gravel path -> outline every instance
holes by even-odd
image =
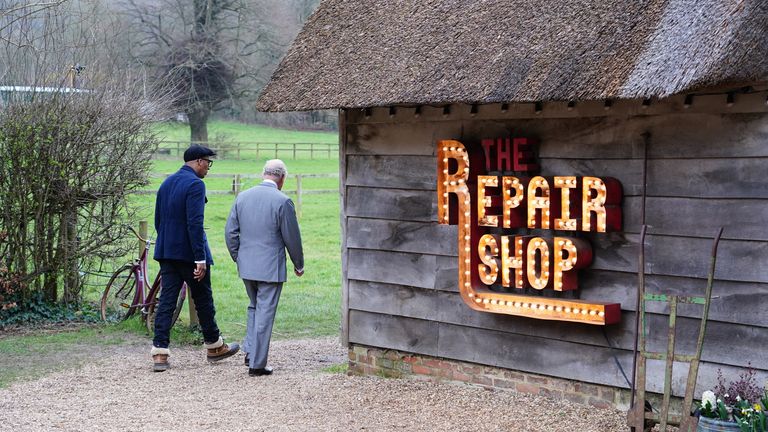
[[[380,431],[405,430],[456,431],[627,431],[624,413],[504,391],[491,391],[471,386],[371,377],[354,377],[322,371],[330,366],[346,362],[346,351],[335,338],[273,342],[269,359],[276,372],[268,377],[248,377],[242,354],[218,364],[206,364],[202,349],[172,348],[172,368],[164,373],[152,373],[147,347],[132,345],[116,347],[114,352],[78,369],[59,372],[37,380],[18,383],[0,392],[0,430],[27,431],[314,431]]]

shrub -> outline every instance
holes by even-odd
[[[750,367],[740,374],[738,379],[727,383],[720,369],[718,372],[718,384],[713,391],[704,391],[699,408],[700,416],[719,419],[723,421],[736,423],[742,432],[768,432],[768,421],[766,417],[766,410],[768,406],[768,385],[764,388],[760,388],[756,381],[756,371]]]
[[[127,90],[113,87],[78,93],[57,92],[31,95],[29,100],[14,101],[0,111],[0,154],[9,155],[0,159],[0,195],[4,202],[0,209],[0,231],[5,233],[5,240],[0,243],[0,255],[5,263],[7,281],[18,301],[30,301],[40,293],[45,301],[54,302],[60,299],[66,304],[79,302],[81,281],[80,275],[87,272],[91,258],[119,256],[126,252],[122,225],[135,220],[127,199],[131,192],[147,183],[151,154],[159,142],[150,129],[151,118],[147,115],[147,103]]]

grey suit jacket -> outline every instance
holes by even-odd
[[[303,269],[304,265],[302,242],[293,202],[273,184],[269,182],[264,182],[239,194],[232,208],[225,227],[225,239],[231,257],[237,264],[239,275],[242,279],[267,282],[284,282],[286,278],[286,248],[296,269]]]

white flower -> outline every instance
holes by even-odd
[[[702,406],[705,407],[707,406],[707,403],[709,403],[710,408],[714,408],[716,405],[717,400],[715,395],[714,392],[707,390],[709,391],[704,391],[702,395]]]
[[[736,399],[737,401],[741,401],[742,400],[740,396],[738,395],[737,394]]]

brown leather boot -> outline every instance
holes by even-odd
[[[158,348],[153,346],[151,353],[153,361],[153,372],[162,372],[167,370],[170,366],[168,360],[170,353],[169,349],[165,348]]]
[[[207,350],[207,360],[210,362],[216,362],[231,357],[239,351],[239,345],[236,343],[225,344],[220,336],[217,342],[204,344],[204,346]]]

